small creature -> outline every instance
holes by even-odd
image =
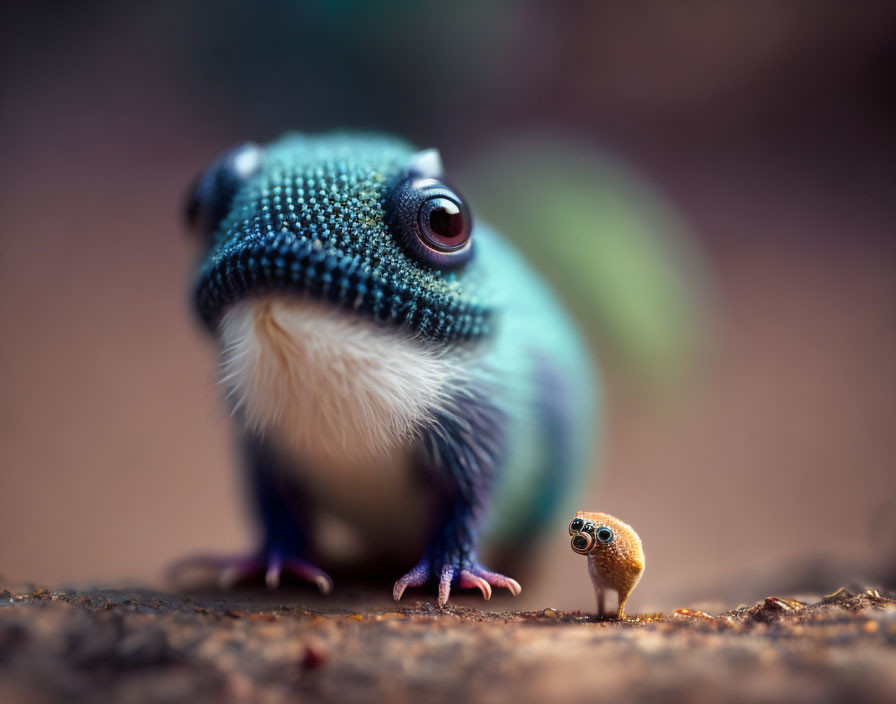
[[[626,602],[642,576],[645,566],[645,559],[641,540],[632,527],[609,514],[579,511],[569,525],[572,551],[588,557],[588,569],[596,594],[598,617],[602,618],[606,615],[605,602],[605,593],[608,588],[617,592],[618,600],[617,618],[623,618]]]
[[[261,572],[272,589],[286,572],[330,592],[332,580],[320,566],[404,565],[392,593],[397,601],[408,587],[436,584],[439,604],[446,605],[452,588],[478,588],[487,600],[496,586],[520,594],[518,581],[485,568],[478,555],[484,539],[505,555],[521,552],[577,482],[587,466],[596,425],[594,377],[581,338],[545,284],[492,228],[473,220],[468,204],[446,178],[437,150],[416,151],[401,140],[376,135],[291,135],[263,147],[248,142],[223,154],[196,180],[186,216],[201,250],[193,295],[199,318],[219,343],[223,384],[239,426],[250,495],[262,528],[261,546],[247,557],[206,558],[226,583]]]

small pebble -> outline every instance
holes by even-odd
[[[803,609],[805,605],[799,601],[772,596],[765,599],[765,607],[773,610],[790,611],[799,611]]]
[[[687,609],[688,608],[681,608],[672,612],[672,615],[678,617],[694,617],[712,620],[715,618],[704,611]]]
[[[306,669],[316,669],[322,666],[326,660],[326,653],[322,647],[309,644],[306,648],[302,661],[302,666]]]

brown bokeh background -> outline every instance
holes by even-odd
[[[631,602],[633,609],[668,608],[711,597],[755,598],[774,588],[834,588],[847,578],[887,580],[896,561],[896,178],[896,107],[891,96],[896,60],[896,11],[890,3],[773,2],[462,4],[425,9],[347,1],[342,3],[38,4],[5,12],[0,129],[0,575],[49,583],[132,581],[158,584],[165,565],[191,550],[240,550],[251,546],[227,416],[215,385],[214,348],[193,326],[187,291],[193,252],[177,218],[187,182],[220,148],[247,138],[264,141],[289,128],[313,131],[345,126],[396,131],[422,146],[437,145],[459,167],[511,132],[535,129],[609,148],[651,181],[689,224],[708,271],[709,341],[674,394],[635,391],[608,366],[608,428],[602,480],[595,479],[580,506],[615,513],[639,528],[648,554],[648,572]],[[569,550],[562,516],[523,605],[590,608],[591,598],[583,564]]]

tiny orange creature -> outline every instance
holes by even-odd
[[[626,601],[642,576],[646,564],[641,540],[632,527],[609,514],[579,511],[569,525],[572,551],[588,557],[588,570],[596,593],[598,617],[602,618],[606,615],[605,602],[605,590],[611,589],[617,592],[618,598],[617,618],[623,618]]]

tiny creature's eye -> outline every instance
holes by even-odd
[[[583,536],[579,535],[573,539],[573,546],[578,549],[582,550],[586,548],[588,543],[587,539]]]
[[[453,189],[437,179],[412,176],[394,188],[387,202],[387,208],[390,224],[400,242],[408,253],[424,263],[439,267],[451,267],[459,265],[468,260],[472,252],[472,219],[466,203]]]
[[[189,227],[198,234],[205,237],[211,234],[228,212],[234,197],[240,186],[260,169],[263,155],[262,147],[250,142],[236,147],[219,156],[196,180],[189,193],[186,209],[186,217]]]
[[[594,524],[593,523],[589,521],[590,522],[586,522],[583,528],[584,533],[585,532],[592,532],[594,528]]]
[[[584,521],[580,518],[576,518],[570,523],[570,528],[574,531],[578,531],[583,527]]]
[[[597,531],[596,536],[598,540],[602,543],[608,543],[612,541],[614,536],[612,529],[606,526],[601,526]]]

